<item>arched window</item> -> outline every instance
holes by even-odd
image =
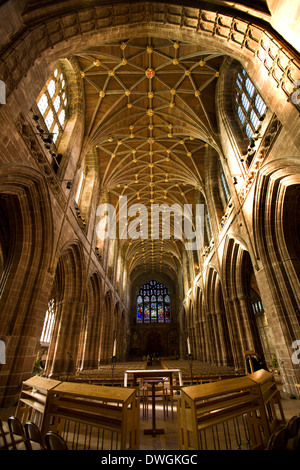
[[[260,124],[261,117],[265,114],[267,109],[266,105],[261,97],[244,69],[240,69],[237,73],[235,79],[235,84],[234,99],[236,112],[240,126],[245,135],[250,139],[254,137]]]
[[[44,324],[40,340],[41,343],[49,343],[50,341],[52,331],[54,323],[55,313],[55,300],[51,299],[48,304],[48,308],[45,317]]]
[[[43,89],[39,95],[37,101],[38,108],[43,118],[48,131],[53,135],[53,143],[58,145],[66,120],[68,102],[66,81],[64,73],[58,65],[49,78]]]
[[[166,286],[154,280],[141,287],[137,297],[137,308],[136,323],[167,323],[171,321],[171,307],[170,294]]]
[[[212,239],[213,235],[212,230],[211,223],[209,215],[208,211],[206,214],[207,233],[209,241]]]
[[[84,172],[82,172],[81,175],[75,199],[76,204],[78,204],[84,180]]]
[[[224,196],[227,204],[230,199],[230,194],[227,181],[225,176],[222,170],[221,175],[221,183],[223,191]]]

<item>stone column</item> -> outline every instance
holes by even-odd
[[[86,320],[85,325],[84,340],[84,344],[82,362],[82,369],[97,369],[98,365],[97,358],[97,343],[98,331],[96,319],[94,314],[88,314]]]
[[[52,338],[51,339],[51,346],[49,349],[49,357],[47,365],[50,377],[62,377],[75,374],[77,363],[78,349],[80,330],[80,320],[84,305],[80,302],[76,301],[70,301],[66,300],[58,303],[56,315],[55,324]]]
[[[227,311],[226,315],[229,331],[230,341],[232,349],[234,367],[237,372],[245,372],[245,362],[244,357],[242,352],[243,346],[241,339],[242,336],[241,331],[241,326],[239,320],[239,308],[236,298],[225,299],[225,305],[227,305]]]
[[[225,321],[226,321],[224,313],[220,311],[219,311],[217,312],[216,313],[216,321],[218,333],[219,350],[220,354],[220,360],[219,365],[229,365],[229,357],[228,344],[226,343],[225,328]]]

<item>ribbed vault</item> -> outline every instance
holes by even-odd
[[[96,149],[95,156],[100,173],[101,195],[119,211],[120,196],[126,196],[128,208],[136,203],[136,210],[146,207],[149,215],[145,231],[139,239],[122,241],[125,256],[129,263],[129,272],[144,270],[158,271],[170,269],[175,277],[182,262],[181,250],[183,246],[181,242],[174,239],[174,225],[179,223],[177,216],[184,213],[184,205],[195,206],[195,202],[206,197],[205,167],[208,147],[214,148],[216,156],[218,152],[217,124],[215,108],[215,91],[224,54],[202,49],[189,43],[153,37],[137,37],[115,43],[106,44],[76,54],[84,84],[85,96],[85,152]],[[170,217],[170,237],[167,232],[162,233],[164,226],[160,225],[159,237],[150,238],[154,223],[150,216],[152,206],[158,204],[176,207],[175,214]],[[133,220],[137,218],[134,211]]]

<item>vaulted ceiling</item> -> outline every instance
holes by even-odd
[[[150,213],[151,204],[181,205],[195,203],[195,191],[201,191],[205,196],[205,162],[208,146],[218,149],[215,103],[215,92],[220,69],[224,56],[209,50],[202,50],[188,43],[152,37],[130,38],[115,44],[107,44],[77,53],[85,94],[85,149],[94,148],[100,173],[101,191],[109,194],[109,202],[118,208],[119,196],[127,196],[127,205],[144,204]],[[149,220],[149,233],[133,243],[129,240],[124,241],[127,259],[131,260],[131,270],[161,270],[172,269],[175,274],[181,261],[180,248],[170,240],[151,240],[151,220]]]
[[[152,204],[180,205],[193,204],[208,198],[207,189],[212,180],[207,169],[212,160],[218,158],[219,146],[216,107],[216,89],[222,64],[225,56],[217,52],[218,43],[227,46],[220,49],[229,53],[232,44],[236,50],[248,47],[248,52],[257,47],[261,36],[252,31],[251,25],[255,25],[280,39],[272,25],[272,16],[277,7],[277,0],[240,0],[236,2],[225,0],[175,0],[171,3],[158,1],[128,0],[23,0],[19,2],[0,1],[8,13],[10,8],[15,12],[16,34],[12,57],[4,55],[0,66],[10,78],[8,91],[15,86],[27,70],[25,66],[43,55],[47,51],[49,61],[62,51],[62,60],[72,54],[78,62],[85,96],[85,138],[83,148],[86,163],[98,171],[102,197],[118,208],[119,196],[127,196],[129,206],[136,203],[147,207],[149,213]],[[132,278],[141,273],[152,271],[170,272],[174,280],[184,262],[184,248],[181,242],[171,239],[152,239],[148,231],[148,237],[135,240],[121,240],[122,252],[127,261]],[[214,51],[182,40],[203,37],[201,44],[214,44]],[[12,39],[9,21],[3,32],[4,43]],[[108,42],[110,38],[119,38],[118,42]],[[152,37],[157,24],[157,36]],[[141,36],[144,24],[145,36]],[[87,188],[93,188],[90,180]],[[181,39],[178,43],[174,36]]]

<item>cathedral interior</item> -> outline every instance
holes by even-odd
[[[0,5],[0,301],[0,408],[16,406],[23,382],[37,374],[49,379],[66,381],[90,375],[100,377],[123,364],[149,364],[150,356],[156,367],[172,365],[206,373],[248,375],[247,358],[252,353],[280,380],[282,395],[299,398],[300,368],[300,54],[299,1],[277,0],[204,1],[72,0],[1,0]]]

